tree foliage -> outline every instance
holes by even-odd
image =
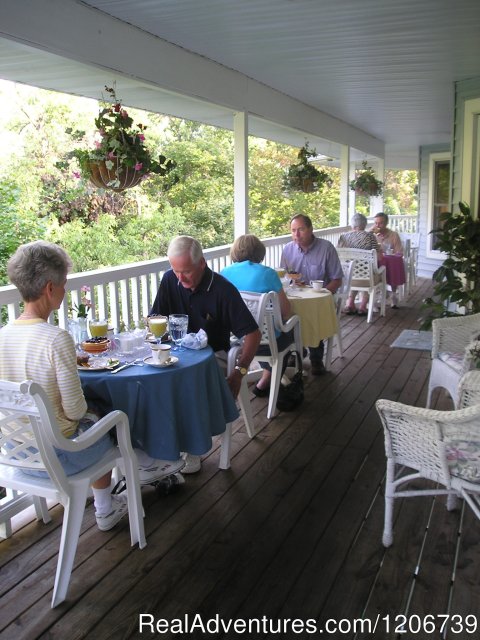
[[[130,117],[147,125],[149,146],[156,153],[162,153],[176,161],[175,175],[153,176],[133,189],[118,193],[104,191],[85,181],[63,160],[78,142],[72,139],[71,131],[85,131],[93,144],[94,120],[98,112],[98,102],[7,83],[0,83],[0,97],[5,104],[15,102],[16,108],[3,125],[12,142],[8,154],[0,154],[1,224],[5,231],[0,250],[0,269],[19,243],[41,237],[60,243],[72,257],[75,272],[154,258],[165,254],[170,239],[177,234],[188,234],[196,237],[207,248],[232,242],[234,225],[234,149],[232,132],[198,123],[128,108]],[[250,231],[261,237],[288,234],[289,220],[296,212],[310,215],[316,228],[336,226],[339,220],[339,170],[326,167],[330,179],[314,193],[285,193],[283,182],[286,169],[297,160],[298,149],[257,138],[249,138],[249,197]]]

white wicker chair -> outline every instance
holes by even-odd
[[[456,407],[458,403],[458,386],[461,378],[471,366],[469,359],[465,355],[465,350],[467,346],[474,338],[480,334],[480,313],[464,316],[434,319],[432,323],[432,331],[433,331],[431,356],[432,360],[427,397],[427,407],[431,407],[432,394],[434,389],[441,387],[445,388],[451,396]]]
[[[355,260],[355,264],[351,284],[351,288],[355,290],[368,292],[369,296],[368,311],[367,322],[371,322],[374,308],[376,295],[380,296],[380,314],[385,317],[386,293],[386,271],[384,266],[378,267],[377,257],[377,253],[375,249],[367,250],[348,248],[337,248],[337,252],[342,264],[348,261]]]
[[[122,411],[113,411],[72,441],[61,434],[50,402],[41,386],[30,381],[19,383],[0,380],[0,485],[25,493],[60,502],[64,507],[64,514],[58,561],[52,598],[52,608],[65,601],[76,551],[89,488],[93,482],[121,464],[125,471],[128,501],[131,544],[138,544],[141,549],[146,545],[143,518],[143,511],[136,459],[131,443],[128,418]],[[100,460],[77,474],[66,476],[57,456],[56,449],[75,451],[83,450],[115,428],[118,443],[118,447],[113,444]],[[47,478],[28,475],[22,470],[39,470],[48,472]]]
[[[339,329],[336,338],[338,352],[340,357],[343,357],[343,348],[341,332],[341,326],[340,322],[342,310],[345,306],[350,294],[353,271],[355,264],[355,260],[349,260],[341,263],[343,272],[342,285],[334,294],[334,298]]]
[[[480,370],[475,369],[470,371],[469,371],[462,376],[458,389],[458,407],[460,409],[477,404],[480,404]]]
[[[463,497],[480,520],[480,404],[457,411],[441,411],[412,407],[400,403],[384,400],[377,400],[376,407],[384,428],[387,469],[385,489],[385,509],[383,539],[384,546],[391,546],[393,539],[392,527],[394,499],[430,495],[448,495],[447,507],[450,511],[456,505],[457,497]],[[425,485],[425,488],[402,488],[407,483],[420,477],[442,486]]]

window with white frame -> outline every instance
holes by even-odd
[[[428,232],[441,228],[442,224],[440,217],[441,214],[450,210],[450,153],[435,153],[430,155],[429,162],[429,179],[428,202]],[[427,236],[427,245],[426,250],[427,256],[438,258],[443,256],[442,252],[436,249],[436,233],[429,233]]]

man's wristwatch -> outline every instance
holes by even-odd
[[[244,376],[248,373],[248,369],[244,367],[237,365],[233,368],[237,371],[239,371],[242,376]]]

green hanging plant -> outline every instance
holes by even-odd
[[[309,159],[316,156],[317,154],[315,149],[310,149],[307,141],[304,146],[298,151],[298,162],[289,166],[284,177],[284,187],[287,192],[292,192],[299,191],[307,193],[316,191],[325,184],[331,185],[331,179],[328,173],[324,170],[320,170],[313,164],[309,162]]]
[[[358,177],[350,182],[350,189],[355,191],[356,195],[363,196],[378,196],[382,194],[383,190],[383,182],[377,179],[374,171],[372,167],[367,165],[367,161],[365,159],[362,163],[362,170]]]
[[[67,160],[56,164],[58,168],[67,168],[70,161],[75,158],[81,170],[75,175],[91,180],[96,187],[120,191],[135,186],[153,173],[164,177],[176,167],[176,163],[160,154],[156,159],[145,145],[145,132],[147,127],[140,123],[136,124],[116,96],[115,87],[104,86],[111,102],[105,102],[95,119],[96,133],[94,148],[88,149],[84,147],[77,148],[67,154]],[[77,143],[83,141],[86,132],[69,130],[68,132]]]

